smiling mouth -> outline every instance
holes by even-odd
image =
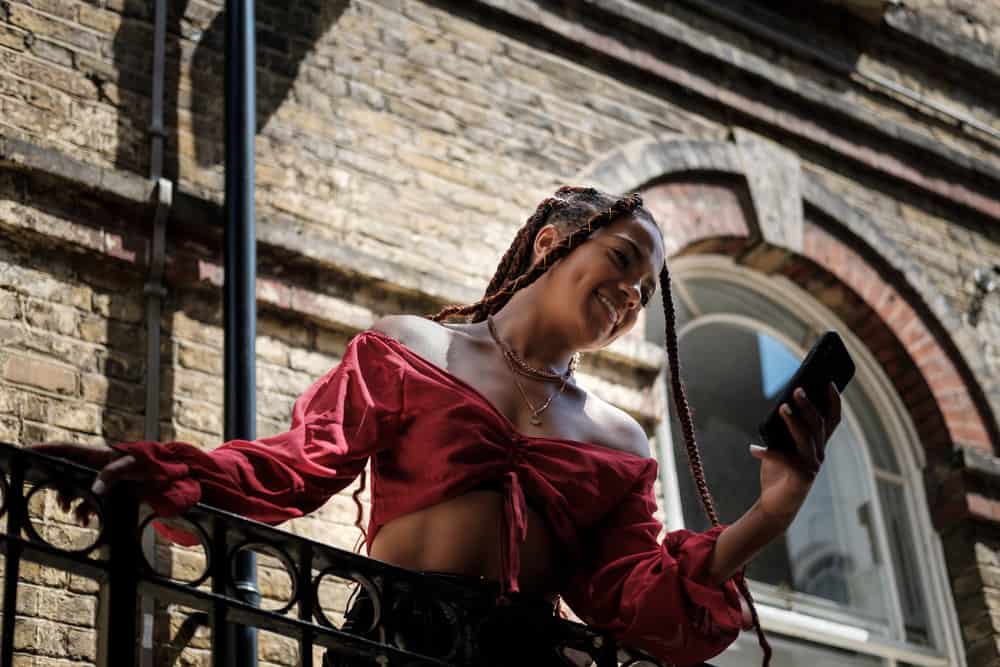
[[[608,312],[609,319],[613,329],[619,324],[619,317],[617,311],[608,299],[599,293],[596,293],[597,300],[603,304]]]

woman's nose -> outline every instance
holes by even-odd
[[[623,281],[620,285],[620,288],[626,296],[626,304],[629,309],[634,309],[638,308],[641,302],[641,288],[639,282],[631,283],[627,281]]]

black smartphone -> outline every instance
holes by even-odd
[[[829,406],[827,387],[831,380],[842,394],[855,372],[855,366],[840,336],[835,331],[831,330],[823,334],[813,346],[792,377],[783,387],[769,413],[758,429],[764,445],[774,451],[792,453],[796,451],[795,443],[779,411],[780,405],[788,402],[794,413],[798,408],[792,394],[796,388],[802,387],[810,401],[824,412]]]

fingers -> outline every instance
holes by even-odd
[[[835,384],[831,381],[828,386],[828,399],[829,405],[827,422],[830,424],[830,433],[832,433],[836,426],[840,423],[841,417],[841,411],[842,407],[840,394]]]
[[[89,517],[97,511],[93,498],[80,487],[68,482],[52,481],[52,488],[56,495],[55,500],[58,507],[65,514],[72,514],[76,521],[84,525],[89,525]]]
[[[99,500],[108,494],[114,485],[124,481],[138,481],[142,479],[139,473],[139,467],[135,458],[130,455],[124,455],[104,466],[99,472],[90,490],[93,495]],[[89,524],[90,516],[94,514],[97,509],[89,499],[85,497],[83,502],[78,505],[75,512],[78,521],[85,525]]]
[[[77,506],[74,512],[74,515],[78,523],[87,526],[90,524],[90,518],[97,513],[97,507],[92,503],[90,499],[84,496],[82,500]]]
[[[800,387],[795,390],[793,398],[798,409],[798,415],[805,423],[808,432],[813,436],[811,440],[821,443],[826,441],[826,420],[813,403],[809,399],[805,391]]]
[[[100,496],[106,492],[109,484],[119,480],[129,478],[130,466],[119,462],[126,458],[134,462],[133,457],[125,457],[109,447],[97,447],[75,443],[56,442],[29,445],[28,449],[46,455],[63,459],[92,468],[100,469],[98,480],[103,480],[99,485],[96,481],[91,490],[95,495]],[[56,485],[56,501],[62,511],[68,513],[72,511],[78,522],[88,525],[90,516],[97,511],[93,501],[84,494],[73,510],[73,504],[76,499],[81,497],[80,491],[67,483]]]
[[[810,400],[801,387],[795,391],[794,396],[799,415],[806,423],[807,429],[813,436],[813,444],[817,451],[817,457],[821,464],[825,458],[825,450],[831,435],[839,424],[841,417],[841,398],[834,382],[829,382],[826,388],[825,414]]]
[[[801,460],[812,475],[817,474],[820,466],[820,462],[812,436],[802,419],[794,415],[789,405],[784,403],[778,410],[792,437]]]
[[[89,490],[98,501],[107,495],[116,484],[126,481],[142,481],[142,477],[139,464],[133,456],[116,454],[117,458],[102,467]],[[82,499],[73,512],[78,522],[87,525],[92,515],[96,513],[97,508],[90,497],[83,495]],[[61,509],[67,513],[71,511],[73,501],[82,494],[67,487],[58,488],[57,501]]]
[[[766,447],[751,443],[749,446],[751,456],[760,460],[774,460],[779,462],[788,467],[798,467],[800,464],[795,463],[788,455],[778,451],[773,451]]]
[[[132,455],[124,455],[108,464],[101,469],[91,489],[94,494],[99,497],[105,495],[112,486],[122,481],[138,481],[142,479],[137,461]]]

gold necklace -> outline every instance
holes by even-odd
[[[541,413],[548,408],[554,398],[563,392],[567,383],[564,379],[560,384],[559,390],[550,395],[544,403],[544,404],[537,408],[530,401],[524,388],[517,377],[515,372],[513,376],[514,381],[520,392],[525,402],[531,411],[530,423],[537,426],[542,424]]]
[[[569,380],[573,373],[574,367],[572,362],[567,370],[561,374],[531,366],[500,338],[495,328],[495,323],[492,315],[487,315],[487,322],[489,331],[493,339],[501,349],[506,360],[513,371],[534,379],[553,382],[564,382]]]
[[[488,328],[493,339],[502,350],[505,361],[512,372],[514,381],[523,399],[531,411],[530,423],[537,426],[542,424],[541,415],[549,406],[554,398],[564,391],[572,370],[568,369],[566,373],[560,375],[532,367],[519,357],[500,339],[495,330],[492,316],[488,316]],[[532,403],[517,376],[519,372],[528,376],[550,381],[554,379],[561,381],[559,389],[548,397],[544,404],[536,408]]]

